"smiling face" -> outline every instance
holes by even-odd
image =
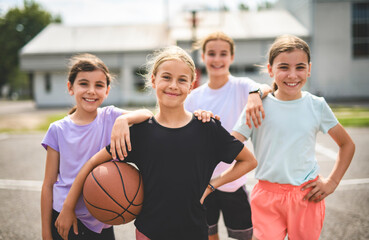
[[[159,106],[162,107],[172,108],[183,107],[184,102],[187,96],[190,92],[193,86],[192,76],[192,72],[189,66],[184,62],[180,60],[172,59],[174,60],[169,60],[162,63],[158,67],[155,75],[152,75],[152,87],[156,90],[156,94]]]
[[[77,111],[89,113],[96,112],[98,108],[106,98],[110,90],[110,86],[107,85],[107,81],[106,76],[104,72],[100,70],[95,70],[93,71],[84,71],[78,72],[73,84],[70,82],[68,82],[68,91],[70,95],[74,95],[76,101],[77,107]]]
[[[234,59],[234,55],[232,55],[231,50],[231,44],[223,40],[211,40],[206,43],[205,50],[202,54],[202,59],[206,66],[207,71],[210,77],[228,76],[229,72],[229,68],[232,63]]]
[[[270,77],[274,78],[278,88],[275,93],[276,98],[282,100],[286,101],[295,100],[301,97],[301,90],[310,75],[311,69],[311,63],[308,62],[308,57],[305,51],[300,49],[296,49],[291,51],[281,53],[274,58],[273,65],[268,64],[268,70]]]

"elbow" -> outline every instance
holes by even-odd
[[[255,169],[258,165],[258,163],[256,159],[254,157],[252,160],[251,166],[252,164],[252,169]]]

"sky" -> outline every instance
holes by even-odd
[[[237,6],[241,3],[248,5],[252,10],[256,8],[257,4],[267,0],[34,0],[38,3],[46,10],[55,15],[59,14],[62,18],[64,24],[69,25],[96,25],[140,23],[156,23],[166,21],[169,11],[169,18],[171,18],[183,8],[189,9],[198,8],[205,6],[216,9],[225,4],[230,10],[237,10]],[[0,0],[0,15],[5,14],[10,7],[23,7],[23,0]],[[277,0],[268,0],[274,2]]]

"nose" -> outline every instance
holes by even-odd
[[[297,77],[296,71],[295,70],[291,70],[288,75],[288,78],[293,79]]]
[[[169,87],[173,89],[176,89],[178,87],[177,82],[174,78],[170,83]]]
[[[90,94],[94,94],[95,92],[95,88],[92,86],[91,86],[87,89],[87,93]]]

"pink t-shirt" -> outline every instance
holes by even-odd
[[[48,146],[59,152],[60,158],[58,178],[53,187],[53,209],[59,212],[62,210],[63,204],[68,193],[75,178],[84,164],[95,154],[110,143],[111,132],[116,118],[122,114],[124,110],[109,105],[108,107],[98,108],[98,113],[94,121],[86,125],[77,125],[71,121],[70,116],[67,116],[51,124],[44,138],[41,143],[46,150]],[[100,233],[103,229],[111,226],[100,222],[93,217],[88,211],[84,203],[82,195],[80,197],[75,208],[76,216],[91,230]]]

